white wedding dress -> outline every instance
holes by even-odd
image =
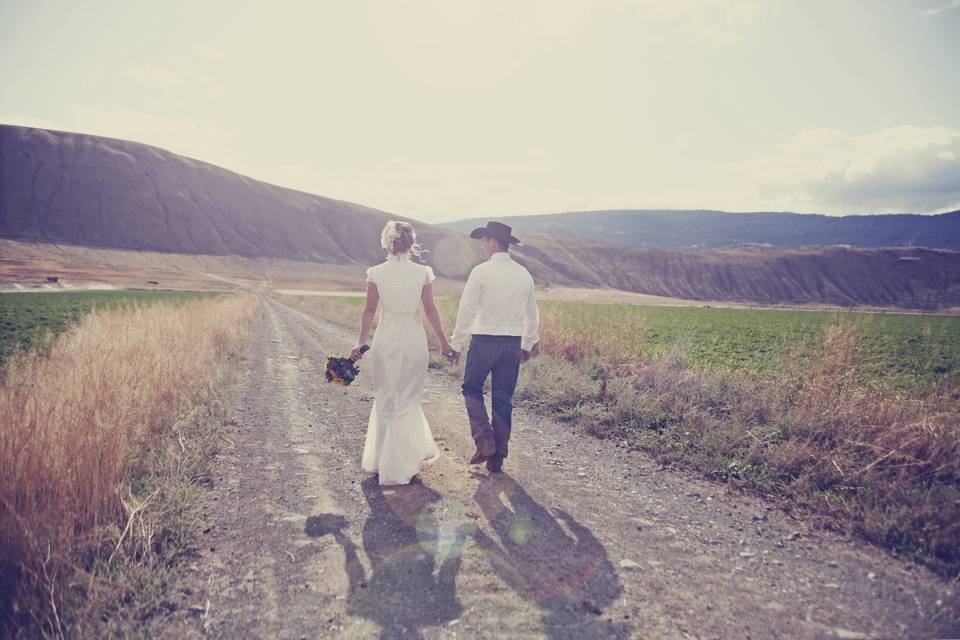
[[[362,459],[362,469],[371,472],[379,472],[379,485],[407,484],[423,465],[431,463],[439,457],[439,450],[433,438],[421,405],[428,364],[428,347],[420,313],[422,288],[436,278],[430,267],[414,263],[407,254],[399,256],[392,255],[383,263],[367,270],[367,281],[376,284],[381,306],[381,317],[368,354],[372,361],[374,397]]]

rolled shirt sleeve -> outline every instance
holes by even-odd
[[[521,349],[525,351],[530,351],[539,340],[539,314],[538,307],[536,302],[534,284],[531,278],[529,293],[526,304],[523,323],[523,330],[521,342]]]
[[[450,339],[450,343],[453,349],[459,352],[463,351],[464,344],[470,332],[471,327],[479,310],[482,288],[479,272],[474,267],[469,276],[460,300],[454,331]]]

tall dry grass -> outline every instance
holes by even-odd
[[[557,307],[549,306],[540,309],[540,340],[537,346],[538,352],[576,362],[588,359],[601,358],[609,362],[620,363],[630,361],[638,351],[647,330],[645,317],[641,315],[620,315],[612,314],[601,319],[608,324],[602,326],[597,324],[597,319],[565,314],[563,310]],[[625,335],[631,339],[625,340]]]
[[[887,388],[881,382],[863,383],[860,374],[863,336],[857,329],[841,324],[826,330],[821,354],[799,372],[794,392],[784,394],[786,406],[782,409],[786,446],[775,449],[772,462],[780,468],[793,471],[792,493],[814,499],[814,508],[849,522],[856,531],[877,543],[918,556],[935,567],[955,574],[960,568],[960,388],[907,394]]]
[[[357,333],[359,333],[363,305],[361,299],[356,299],[349,301],[342,298],[315,296],[277,295],[277,297],[284,303],[309,312]],[[448,335],[453,331],[457,309],[456,304],[441,298],[438,302],[438,309],[443,326]],[[428,346],[435,354],[439,354],[440,350],[439,342],[433,332],[426,317],[421,309],[421,320],[425,330]],[[372,328],[374,332],[379,321],[380,314],[378,309]]]
[[[681,352],[658,358],[626,358],[609,341],[571,327],[544,328],[542,350],[549,357],[531,361],[521,379],[517,397],[597,435],[622,439],[657,455],[664,462],[686,466],[731,484],[781,501],[786,508],[800,508],[820,518],[829,526],[846,529],[885,547],[914,556],[939,571],[955,575],[960,569],[960,390],[915,391],[908,394],[877,382],[863,383],[863,334],[857,327],[842,323],[825,329],[819,349],[813,355],[784,363],[779,375],[763,377],[698,370],[687,365]]]
[[[259,304],[257,298],[229,296],[174,304],[161,303],[91,313],[55,340],[45,352],[21,355],[8,361],[0,382],[0,559],[8,602],[0,602],[3,611],[45,616],[38,626],[60,635],[58,588],[75,562],[83,562],[83,553],[112,556],[136,535],[150,537],[150,530],[137,531],[137,517],[152,496],[137,496],[128,483],[128,471],[152,440],[173,430],[177,420],[205,391],[240,343]],[[150,539],[137,541],[144,548],[150,549]]]

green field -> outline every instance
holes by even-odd
[[[670,353],[695,367],[767,375],[781,371],[786,363],[809,357],[821,345],[827,328],[838,323],[857,327],[864,339],[859,365],[863,377],[868,380],[881,380],[904,389],[960,386],[960,317],[891,313],[870,313],[817,310],[686,307],[598,304],[540,301],[545,335],[548,330],[582,336],[585,343],[604,346],[617,342],[627,354],[643,357],[664,357]],[[438,304],[447,325],[451,325],[457,309],[457,300],[441,299]],[[363,298],[344,298],[332,299],[359,308],[363,303]]]
[[[125,304],[147,304],[160,301],[183,301],[213,295],[209,293],[136,290],[111,290],[105,291],[0,292],[0,363],[17,348],[27,351],[41,345],[47,338],[61,332],[78,319],[93,310],[113,307]]]
[[[810,356],[823,342],[825,329],[838,323],[857,328],[863,339],[859,365],[866,379],[883,379],[899,387],[910,388],[960,384],[960,317],[911,314],[768,309],[637,306],[605,304],[578,304],[541,302],[541,311],[558,325],[600,341],[617,340],[630,353],[651,357],[661,357],[672,352],[696,367],[740,371],[763,375],[778,372],[787,361]]]

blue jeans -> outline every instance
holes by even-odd
[[[471,340],[465,364],[462,388],[471,428],[471,435],[477,444],[492,438],[496,445],[496,457],[502,460],[507,456],[512,420],[512,400],[519,373],[521,350],[521,336],[473,335]],[[488,375],[492,376],[492,423],[488,416],[483,397],[483,387]]]

